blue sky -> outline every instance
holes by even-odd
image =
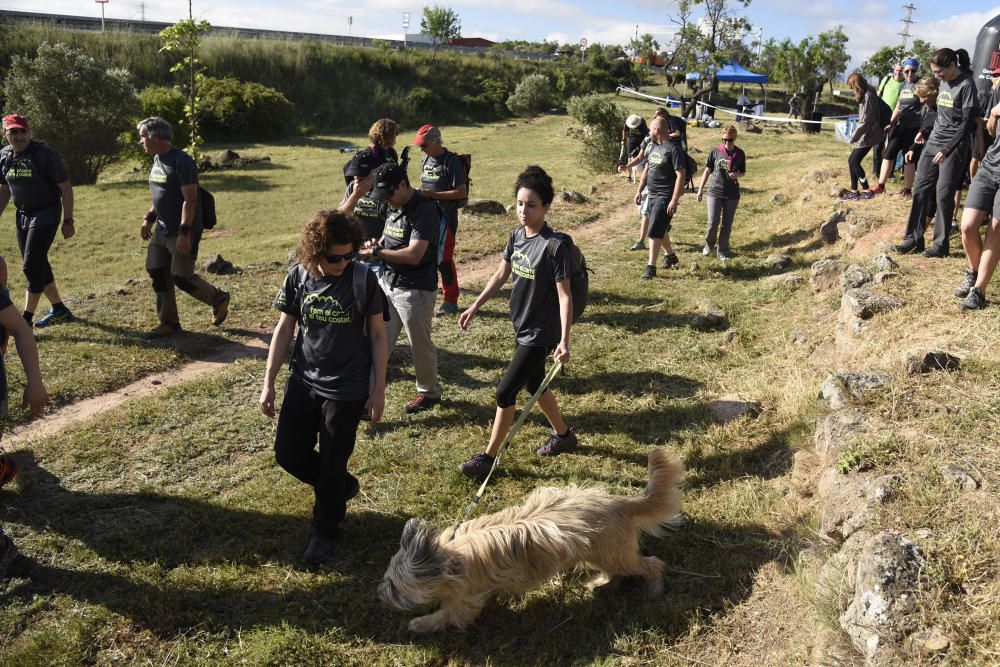
[[[461,18],[463,36],[480,36],[496,40],[506,39],[551,40],[577,43],[582,37],[592,42],[625,44],[637,31],[653,33],[661,43],[671,38],[670,20],[677,3],[664,0],[438,0],[442,6],[452,7]],[[419,32],[419,17],[425,2],[418,0],[286,0],[282,2],[254,0],[194,0],[194,14],[218,25],[343,34],[386,37],[403,35],[402,16],[405,11],[411,14],[411,32]],[[848,46],[855,65],[880,46],[899,43],[904,0],[893,2],[858,0],[849,4],[850,10],[838,9],[840,3],[793,0],[754,0],[742,13],[756,26],[762,26],[764,39],[790,37],[797,40],[842,24],[850,38]],[[984,23],[1000,13],[1000,0],[977,2],[970,0],[931,3],[913,0],[916,7],[911,33],[938,46],[965,47],[972,53],[977,32]],[[168,21],[187,16],[187,0],[158,0],[144,3],[147,19]],[[66,14],[100,16],[100,6],[90,0],[47,0],[46,11]],[[140,0],[111,0],[104,6],[107,18],[140,18]],[[39,11],[39,0],[4,0],[3,8]],[[353,25],[348,26],[348,17],[353,17]]]

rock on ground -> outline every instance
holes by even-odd
[[[928,350],[916,353],[908,357],[906,364],[907,372],[912,375],[942,370],[950,371],[959,369],[961,364],[960,358],[942,350]]]
[[[767,277],[763,279],[763,283],[770,287],[786,286],[791,287],[797,287],[804,283],[805,279],[800,275],[793,273],[787,273]]]
[[[766,267],[778,270],[783,270],[789,267],[792,263],[792,256],[785,254],[769,254],[765,259],[764,264]]]
[[[715,418],[720,423],[725,424],[745,416],[756,417],[762,412],[762,406],[758,402],[742,400],[740,397],[727,395],[711,401],[709,404]]]
[[[221,254],[216,254],[210,258],[208,262],[204,266],[205,271],[212,274],[223,275],[229,275],[239,273],[240,269],[236,267],[229,261],[224,259]]]
[[[508,212],[506,208],[503,204],[494,200],[475,200],[469,202],[461,211],[467,214],[473,213],[475,214],[502,215]]]
[[[901,481],[899,475],[887,475],[879,477],[861,473],[842,474],[830,467],[822,476],[818,485],[818,491],[821,507],[820,531],[824,536],[839,541],[843,541],[865,526],[870,519],[873,508],[888,501]]]
[[[873,264],[876,270],[880,272],[891,272],[899,269],[899,265],[893,258],[886,254],[881,254],[874,257]]]
[[[561,193],[560,197],[562,201],[575,204],[585,204],[588,200],[584,195],[575,191],[565,191]]]
[[[896,297],[878,293],[864,288],[848,288],[844,293],[842,299],[842,309],[847,313],[861,319],[869,319],[875,315],[903,307],[906,302]]]
[[[846,212],[842,210],[838,210],[833,212],[829,218],[820,226],[820,234],[824,242],[831,244],[836,243],[840,239],[839,228],[839,224],[846,219]]]
[[[814,435],[815,450],[822,464],[826,466],[833,466],[844,449],[860,436],[869,432],[869,420],[864,413],[856,409],[845,409],[833,413],[820,420]]]
[[[826,290],[838,285],[840,276],[844,269],[843,265],[839,260],[832,258],[828,258],[816,262],[811,265],[810,274],[810,282],[814,292],[818,292]]]
[[[979,482],[965,470],[955,465],[947,464],[939,467],[939,471],[944,482],[948,485],[962,491],[973,491],[979,488]]]
[[[848,406],[855,402],[863,400],[869,395],[887,385],[891,380],[891,376],[884,373],[864,371],[855,371],[829,375],[821,385],[820,398],[827,401],[830,407],[834,409],[840,409]]]
[[[873,283],[881,285],[886,283],[893,279],[898,278],[901,274],[897,272],[893,271],[882,271],[875,274],[873,278]]]
[[[871,282],[873,277],[870,271],[866,268],[857,264],[852,264],[846,268],[841,275],[840,280],[842,290],[857,288]]]
[[[694,318],[694,324],[696,328],[703,330],[724,329],[728,327],[728,317],[726,311],[721,307],[708,301],[701,301],[698,305],[699,311]]]

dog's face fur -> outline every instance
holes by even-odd
[[[389,566],[378,589],[378,597],[383,604],[397,611],[415,611],[428,608],[436,601],[434,594],[434,583],[443,576],[447,558],[438,547],[439,531],[421,519],[411,518],[405,525],[400,541],[400,548],[392,558]]]

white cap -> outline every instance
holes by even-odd
[[[627,118],[625,123],[628,128],[634,129],[638,127],[642,121],[642,119],[639,115],[635,114],[630,114]]]

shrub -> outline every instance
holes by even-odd
[[[430,122],[431,119],[435,119],[441,108],[440,102],[441,102],[440,96],[429,89],[424,87],[415,87],[407,93],[405,101],[405,112],[410,118],[421,119],[429,119],[422,122]]]
[[[569,100],[567,106],[569,113],[584,127],[583,148],[584,163],[595,173],[606,173],[617,161],[619,155],[621,131],[627,114],[625,110],[614,102],[596,93],[574,97]]]
[[[233,78],[218,79],[206,77],[199,91],[203,135],[210,140],[237,139],[260,140],[284,137],[294,132],[297,124],[295,107],[283,94],[274,89],[255,82],[246,82]]]
[[[543,74],[532,74],[523,78],[516,88],[514,92],[507,100],[507,106],[515,114],[521,116],[535,116],[551,108],[555,101],[550,80]]]
[[[42,43],[38,48],[36,59],[14,55],[5,84],[7,113],[22,113],[28,117],[34,136],[50,143],[63,156],[71,182],[83,184],[95,182],[101,169],[116,158],[125,144],[134,119],[140,111],[140,103],[126,70],[105,68],[92,58],[65,44]]]

